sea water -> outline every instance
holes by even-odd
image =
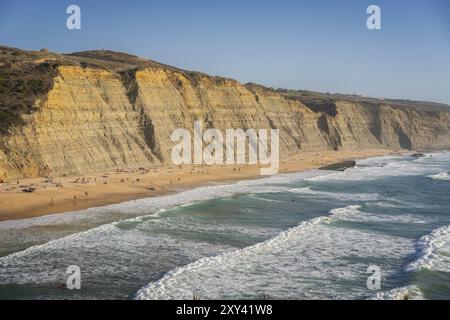
[[[82,211],[0,223],[0,299],[181,299],[286,299],[450,299],[450,152],[428,153],[423,157],[397,156],[379,157],[357,161],[357,166],[342,172],[312,170],[228,184],[212,184],[166,196],[143,199]],[[72,265],[80,266],[81,290],[70,290],[63,286],[67,279],[66,269]],[[379,287],[368,286],[372,266],[379,268]]]

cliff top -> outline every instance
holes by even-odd
[[[380,105],[382,104],[391,106],[395,108],[409,108],[422,111],[441,112],[450,112],[450,105],[435,102],[425,101],[420,101],[405,99],[394,99],[388,98],[384,99],[353,94],[326,93],[304,90],[298,90],[279,88],[271,88],[255,83],[248,83],[244,85],[250,90],[257,90],[270,91],[281,95],[286,98],[299,101],[305,105],[317,111],[333,114],[329,109],[338,101],[348,101],[363,104]]]
[[[275,89],[276,92],[290,99],[298,100],[307,105],[312,104],[320,104],[324,105],[332,103],[336,101],[349,101],[357,103],[386,104],[396,108],[412,108],[417,110],[439,112],[439,111],[450,112],[450,105],[440,103],[425,101],[418,101],[406,99],[393,99],[387,98],[385,99],[352,94],[326,93],[303,90],[291,90],[279,88],[280,89]]]
[[[4,46],[0,46],[0,133],[6,133],[11,125],[23,124],[22,114],[31,114],[36,108],[36,101],[50,90],[53,84],[53,79],[57,74],[59,66],[78,66],[84,68],[97,68],[107,70],[114,73],[121,74],[125,72],[148,68],[159,68],[182,73],[194,81],[199,77],[209,77],[215,81],[222,81],[226,78],[211,76],[202,73],[184,70],[139,57],[129,54],[107,50],[99,50],[79,52],[70,54],[57,54],[44,49],[37,51],[28,51]]]
[[[28,51],[4,46],[0,46],[0,133],[7,131],[11,124],[22,124],[21,114],[31,113],[36,108],[35,101],[50,90],[53,84],[53,79],[57,74],[58,67],[64,65],[79,66],[83,68],[101,68],[119,74],[146,68],[159,68],[182,73],[194,82],[201,77],[207,77],[214,81],[221,82],[226,80],[230,81],[234,80],[181,69],[129,54],[107,50],[98,50],[78,52],[70,54],[60,54],[49,52],[46,48],[39,51]],[[384,99],[379,99],[354,95],[321,93],[301,90],[274,89],[250,83],[245,85],[250,90],[257,90],[281,95],[286,98],[300,101],[315,111],[333,114],[335,101],[348,101],[378,105],[385,104],[401,108],[412,108],[424,111],[441,111],[450,112],[450,106],[438,103],[406,100]]]

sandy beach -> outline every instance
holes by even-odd
[[[0,184],[0,221],[27,218],[56,213],[72,211],[122,202],[135,199],[156,196],[176,192],[182,189],[194,187],[202,184],[214,182],[222,182],[262,177],[258,174],[260,166],[241,165],[229,166],[184,165],[182,166],[157,166],[146,168],[123,169],[119,168],[99,173],[93,173],[81,175],[54,177],[48,181],[44,178],[18,179]],[[385,155],[395,153],[395,151],[382,149],[351,151],[303,152],[280,162],[279,173],[293,172],[316,168],[339,161]],[[28,188],[33,188],[34,192],[23,192]]]

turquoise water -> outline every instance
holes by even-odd
[[[226,298],[243,299],[339,299],[402,298],[450,299],[450,153],[434,153],[418,159],[406,156],[372,158],[358,161],[357,167],[341,172],[312,171],[282,175],[225,185],[211,185],[164,197],[143,199],[105,207],[58,215],[0,223],[0,299],[192,299],[194,294],[202,299]],[[69,265],[78,265],[81,269],[81,290],[69,290],[60,286],[66,281],[66,270]],[[380,267],[380,289],[372,290],[367,288],[368,266]]]

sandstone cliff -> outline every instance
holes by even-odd
[[[322,106],[314,102],[309,103],[257,85],[243,85],[234,80],[185,71],[128,55],[105,51],[85,53],[67,56],[48,53],[30,52],[0,47],[0,178],[9,178],[86,172],[118,167],[136,167],[170,163],[170,154],[173,144],[170,140],[171,132],[178,127],[192,130],[194,120],[202,120],[204,126],[224,130],[228,128],[280,128],[281,157],[307,150],[349,150],[369,148],[415,149],[428,148],[447,148],[450,144],[450,114],[445,111],[393,106],[388,103],[368,101],[352,101],[348,99],[335,99]],[[40,76],[37,83],[33,76]]]

